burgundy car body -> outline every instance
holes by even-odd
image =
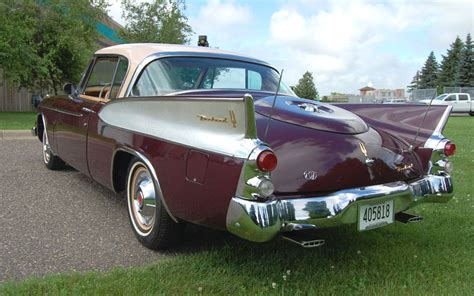
[[[133,97],[131,90],[148,64],[158,59],[181,57],[225,59],[271,67],[261,61],[217,50],[161,45],[122,45],[98,50],[76,93],[48,98],[41,103],[35,131],[41,141],[47,132],[51,152],[73,167],[112,190],[119,192],[125,189],[127,171],[131,157],[143,159],[155,175],[155,185],[160,187],[164,204],[169,215],[177,223],[189,222],[230,231],[243,238],[254,241],[266,241],[283,232],[309,228],[317,228],[357,222],[360,206],[393,200],[395,215],[421,202],[445,202],[451,198],[453,192],[447,156],[442,153],[447,142],[441,133],[450,113],[450,107],[410,105],[325,104],[298,98],[290,94],[276,96],[270,92],[247,89],[190,90],[163,96]],[[107,83],[99,90],[107,95],[84,91],[88,76],[100,57],[127,60],[127,71],[114,98],[110,98],[112,92]],[[263,150],[272,150],[279,161],[276,169],[270,173],[259,171],[255,164],[256,154]],[[275,188],[270,196],[261,196],[257,182],[270,180]],[[205,114],[197,109],[207,104],[213,107]],[[226,140],[234,144],[226,146]]]

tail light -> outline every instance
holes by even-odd
[[[258,169],[264,172],[270,172],[274,170],[276,168],[277,164],[277,158],[273,152],[269,150],[265,150],[260,153],[257,158],[256,162]]]
[[[444,147],[444,154],[449,157],[454,155],[456,151],[456,145],[454,143],[448,142]]]

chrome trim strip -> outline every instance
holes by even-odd
[[[438,123],[437,127],[435,128],[434,133],[441,135],[444,128],[449,118],[450,113],[452,112],[453,106],[447,106],[447,107],[440,120]]]
[[[81,113],[79,113],[67,111],[56,108],[46,107],[42,107],[42,108],[53,111],[60,113],[77,117],[81,117],[84,115]]]
[[[369,204],[392,199],[395,206],[395,212],[401,212],[422,202],[447,202],[453,195],[453,184],[449,175],[427,175],[422,179],[408,184],[404,182],[397,182],[379,185],[343,190],[325,196],[290,199],[273,200],[264,202],[247,200],[237,196],[233,197],[229,206],[226,222],[227,228],[231,233],[248,240],[261,242],[270,240],[280,232],[296,230],[302,226],[313,225],[319,228],[336,226],[342,224],[356,223],[358,218],[358,204]]]
[[[118,147],[114,152],[112,158],[114,161],[115,157],[115,156],[118,151],[123,151],[131,154],[135,156],[145,163],[152,175],[155,186],[157,189],[157,193],[160,197],[163,202],[163,205],[166,211],[171,218],[177,223],[179,223],[178,219],[174,217],[168,207],[164,196],[161,189],[161,185],[160,184],[155,170],[152,164],[151,163],[144,155],[137,151],[131,148],[127,147]],[[112,160],[111,169],[111,183],[113,188],[116,188],[114,187],[113,176],[113,171],[114,163]]]

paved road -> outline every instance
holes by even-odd
[[[36,140],[0,140],[0,282],[11,279],[20,279],[33,275],[42,275],[53,272],[99,270],[107,270],[117,266],[141,265],[151,263],[171,254],[151,251],[143,247],[136,239],[129,225],[125,200],[82,174],[72,169],[61,171],[48,171],[42,163],[40,142]],[[205,237],[221,239],[222,233],[199,229],[189,232],[188,236]],[[206,238],[188,238],[187,247],[192,249],[206,241]]]

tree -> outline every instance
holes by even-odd
[[[462,51],[461,56],[456,75],[456,86],[465,87],[474,87],[474,46],[470,34],[467,34],[465,45]]]
[[[188,20],[182,12],[178,2],[170,0],[155,0],[149,3],[145,2],[137,4],[129,0],[122,0],[123,17],[126,21],[125,28],[119,32],[119,36],[127,42],[160,43],[185,44],[189,42],[190,36],[193,32],[191,28],[188,24]]]
[[[19,87],[26,87],[34,91],[53,90],[56,94],[61,82],[73,82],[78,81],[88,59],[97,46],[95,41],[97,37],[96,24],[104,15],[106,6],[105,0],[50,0],[46,1],[26,0],[21,1],[9,0],[3,0],[0,4],[0,14],[2,18],[0,25],[0,67],[3,71],[2,75],[6,80]]]
[[[418,89],[419,82],[420,78],[420,71],[417,71],[410,85],[408,85],[408,92],[410,92],[410,94],[413,90]]]
[[[419,79],[418,87],[421,89],[430,88],[436,88],[437,86],[438,76],[439,70],[439,66],[436,60],[436,58],[433,51],[432,51],[428,57],[421,71],[421,73]]]
[[[458,36],[455,40],[450,46],[450,50],[449,48],[445,57],[444,55],[441,63],[439,76],[438,79],[438,85],[440,88],[447,87],[451,87],[456,86],[456,76],[461,58],[461,53],[464,47],[462,40]]]
[[[314,83],[314,81],[312,73],[308,71],[306,71],[303,75],[303,76],[299,81],[297,85],[293,89],[295,93],[298,97],[314,100],[319,99],[319,95]]]

